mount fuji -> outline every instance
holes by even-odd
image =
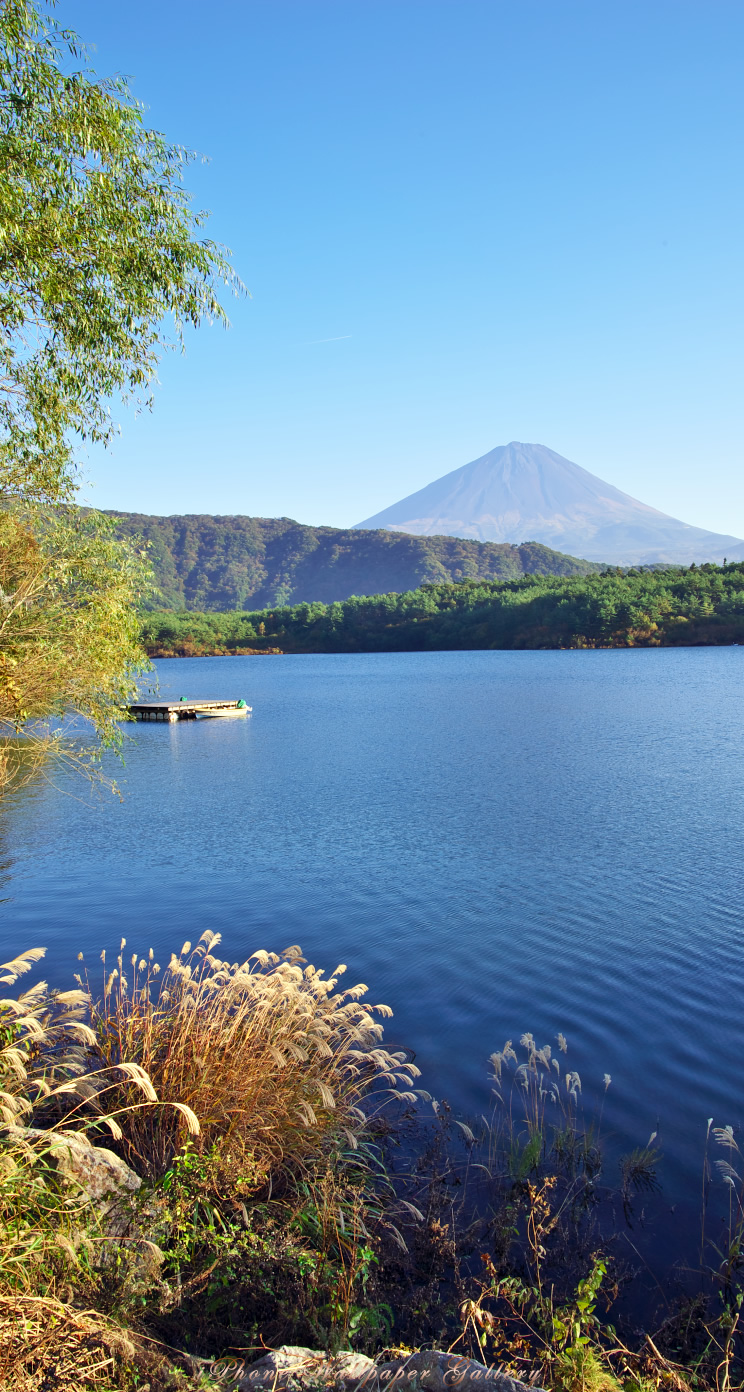
[[[451,535],[483,541],[518,543],[535,540],[557,550],[590,560],[622,565],[665,563],[682,564],[744,560],[744,539],[712,532],[678,520],[637,500],[543,445],[512,441],[451,472],[357,525],[356,529],[378,529],[422,535]]]

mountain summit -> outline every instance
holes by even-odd
[[[357,525],[357,529],[383,529],[420,535],[447,535],[497,542],[538,541],[555,549],[592,560],[627,565],[661,562],[680,564],[709,561],[744,560],[744,540],[683,523],[627,495],[576,464],[542,445],[510,442],[457,469]]]

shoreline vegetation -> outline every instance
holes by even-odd
[[[462,649],[543,650],[744,644],[744,562],[720,565],[708,564],[686,568],[610,570],[584,576],[526,575],[506,581],[467,580],[454,584],[426,584],[407,592],[357,597],[329,604],[318,601],[244,612],[157,611],[142,615],[141,641],[149,657],[458,650]]]
[[[34,948],[0,967],[5,997],[0,1003],[0,1386],[16,1389],[236,1389],[243,1369],[271,1347],[303,1345],[332,1356],[346,1349],[390,1361],[432,1346],[477,1359],[499,1375],[562,1392],[734,1392],[744,1374],[743,1297],[744,1190],[738,1142],[732,1127],[709,1124],[701,1140],[701,1210],[666,1267],[652,1243],[666,1212],[661,1189],[662,1156],[657,1136],[619,1156],[602,1127],[609,1076],[581,1082],[562,1034],[542,1045],[528,1032],[490,1055],[491,1112],[468,1125],[423,1090],[410,1051],[384,1048],[385,1005],[366,1005],[367,986],[343,987],[343,965],[329,977],[305,961],[298,946],[231,964],[217,955],[220,938],[208,932],[160,967],[151,951],[128,953],[124,940],[114,965],[104,961],[100,991],[91,990],[83,965],[74,990],[50,990],[42,980],[16,993],[11,989],[45,954]]]

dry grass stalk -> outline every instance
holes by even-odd
[[[51,993],[46,982],[40,981],[17,997],[0,999],[0,1020],[4,1041],[0,1050],[0,1115],[6,1124],[13,1124],[32,1112],[35,1102],[86,1071],[87,1052],[95,1042],[95,1034],[84,1018],[89,1008],[89,998],[82,989]],[[0,987],[11,986],[44,957],[46,948],[33,948],[0,966]]]
[[[220,938],[206,931],[192,952],[189,942],[161,975],[152,955],[125,965],[123,951],[105,983],[103,999],[94,1016],[100,1054],[108,1067],[133,1059],[147,1072],[163,1101],[184,1101],[200,1117],[205,1147],[219,1139],[224,1154],[231,1154],[259,1180],[283,1165],[297,1169],[331,1135],[354,1149],[364,1126],[371,1093],[380,1092],[411,1102],[428,1095],[412,1089],[419,1070],[402,1055],[381,1048],[382,1024],[374,1017],[392,1014],[388,1007],[362,1005],[366,986],[337,989],[342,965],[327,979],[292,946],[281,957],[261,950],[242,963],[229,964],[214,954]],[[152,1175],[168,1166],[179,1142],[177,1118],[146,1112],[128,1114],[124,1134],[136,1157],[135,1166]]]
[[[82,1392],[87,1389],[111,1392],[115,1389],[150,1388],[150,1392],[168,1392],[205,1386],[203,1380],[191,1377],[172,1363],[150,1340],[144,1341],[136,1332],[123,1330],[95,1310],[82,1310],[48,1297],[0,1296],[0,1392],[46,1392],[53,1387],[56,1392]]]
[[[0,1389],[16,1392],[35,1392],[52,1385],[61,1389],[111,1389],[116,1359],[99,1320],[72,1310],[51,1299],[20,1297],[7,1298],[0,1296]]]
[[[56,1148],[61,1136],[73,1134],[79,1144],[89,1143],[89,1130],[105,1127],[110,1137],[121,1138],[121,1121],[130,1113],[162,1106],[149,1078],[138,1064],[123,1059],[114,1066],[97,1067],[96,1034],[83,1017],[90,1012],[90,998],[85,990],[53,991],[42,980],[17,996],[0,998],[0,1287],[30,1291],[36,1288],[41,1268],[52,1287],[61,1269],[78,1266],[85,1255],[85,1233],[91,1222],[86,1193],[73,1194],[56,1180]],[[34,948],[0,966],[0,988],[12,986],[44,956],[46,949]],[[192,1134],[198,1134],[198,1121],[189,1108],[179,1102],[172,1104]]]
[[[104,1124],[117,1140],[122,1134],[116,1117],[160,1102],[155,1089],[141,1064],[123,1058],[106,1062],[102,1068],[90,1067],[95,1060],[96,1033],[83,1017],[91,1011],[90,995],[81,988],[63,992],[51,989],[42,980],[16,998],[0,998],[0,1125],[14,1132],[42,1107],[49,1132],[72,1130],[81,1135],[92,1126],[86,1104],[95,1103],[96,1125]],[[0,986],[11,985],[45,955],[46,948],[34,948],[0,966]],[[145,1101],[121,1102],[115,1108],[103,1108],[100,1100],[108,1093],[121,1091],[122,1085],[144,1097]],[[199,1134],[199,1124],[189,1107],[174,1099],[169,1105],[183,1117],[191,1134]]]

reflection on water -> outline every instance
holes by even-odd
[[[427,1088],[469,1113],[488,1107],[487,1055],[527,1028],[547,1042],[563,1029],[585,1084],[612,1073],[604,1120],[620,1144],[642,1142],[658,1127],[666,1158],[665,1183],[683,1196],[686,1177],[697,1176],[706,1119],[736,1123],[742,1114],[742,841],[744,782],[741,691],[744,649],[666,651],[414,654],[177,660],[159,663],[163,694],[246,698],[255,711],[250,720],[133,726],[120,802],[108,795],[91,800],[39,784],[4,811],[2,938],[8,954],[27,945],[47,944],[49,979],[69,984],[80,949],[95,969],[101,947],[155,948],[161,956],[208,927],[221,932],[231,961],[261,947],[300,942],[310,959],[331,969],[340,960],[396,1011],[387,1036],[415,1049]]]

